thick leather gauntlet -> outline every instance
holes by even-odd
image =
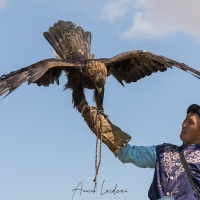
[[[88,106],[88,105],[86,101],[82,101],[78,107],[79,112],[81,112],[84,119],[89,127],[92,131],[98,138],[102,140],[102,142],[106,144],[109,148],[115,155],[116,156],[119,150],[123,148],[130,140],[131,136],[124,132],[118,127],[111,123],[108,118],[104,115],[98,112],[96,108],[92,106]]]

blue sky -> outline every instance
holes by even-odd
[[[166,1],[156,0],[149,1],[145,0],[106,0],[101,1],[87,0],[59,0],[55,1],[51,0],[0,0],[0,22],[1,26],[0,37],[0,75],[5,74],[46,58],[54,58],[53,49],[41,34],[59,20],[69,20],[92,32],[92,51],[96,57],[112,57],[119,53],[130,50],[143,49],[166,56],[200,70],[200,28],[199,24],[200,18],[199,10],[200,4],[198,0],[170,0]],[[73,191],[81,181],[84,189],[92,189],[95,172],[95,142],[96,138],[91,132],[80,115],[73,107],[71,101],[71,91],[63,91],[63,86],[66,81],[66,77],[62,75],[59,86],[55,85],[46,88],[25,84],[6,98],[0,102],[0,157],[1,161],[0,168],[0,200],[67,200],[72,199]],[[181,145],[179,137],[182,122],[185,117],[187,107],[193,103],[200,103],[199,87],[200,81],[191,75],[173,67],[164,73],[158,73],[134,83],[122,87],[112,76],[107,79],[104,104],[105,112],[113,123],[132,136],[131,145],[155,145],[167,142]],[[129,164],[122,164],[103,144],[102,160],[99,173],[97,193],[76,193],[73,199],[82,200],[90,199],[113,200],[147,199],[147,193],[154,173],[154,169],[141,169]],[[117,185],[117,189],[129,191],[123,194],[101,194],[101,187],[104,180],[103,190],[112,189]],[[90,105],[94,105],[91,91],[86,90],[86,95]]]

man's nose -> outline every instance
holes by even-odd
[[[182,127],[186,127],[186,125],[183,121],[182,126]]]

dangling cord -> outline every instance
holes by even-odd
[[[97,115],[99,115],[98,111],[97,114],[95,122],[98,126],[98,121],[100,121],[100,127],[98,128],[96,142],[95,160],[95,177],[93,181],[95,182],[95,189],[97,184],[97,180],[100,164],[101,164],[102,152],[102,121],[100,117]],[[99,154],[99,159],[98,156],[98,135],[100,139]],[[98,160],[98,164],[97,162]]]

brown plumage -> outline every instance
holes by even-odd
[[[200,79],[200,72],[184,64],[162,56],[151,53],[146,51],[138,50],[122,53],[112,58],[108,58],[94,59],[90,51],[91,43],[91,32],[85,32],[81,27],[77,27],[71,22],[59,21],[50,27],[48,32],[44,32],[44,36],[52,46],[56,52],[58,58],[46,59],[38,62],[29,66],[2,76],[0,78],[0,95],[7,94],[6,96],[12,92],[27,80],[28,84],[35,83],[39,86],[48,86],[55,82],[59,85],[59,78],[62,72],[64,72],[68,79],[65,89],[72,89],[72,98],[75,106],[78,106],[82,99],[85,99],[84,88],[94,89],[94,97],[98,109],[103,110],[104,87],[107,76],[112,74],[121,84],[135,82],[158,71],[163,72],[168,68],[172,68],[173,66],[190,73]]]

